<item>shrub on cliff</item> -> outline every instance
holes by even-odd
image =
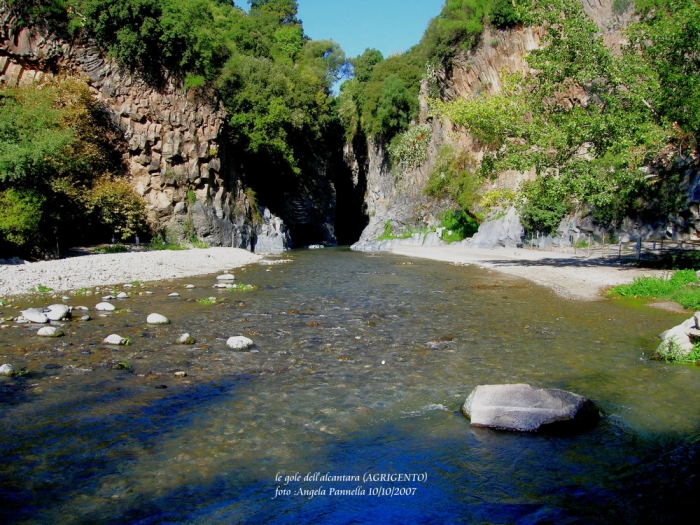
[[[112,148],[116,135],[100,106],[94,101],[86,83],[74,78],[58,78],[39,86],[35,85],[0,90],[0,206],[2,218],[0,222],[0,240],[3,250],[26,254],[53,252],[66,241],[101,240],[93,238],[107,225],[130,232],[145,228],[144,222],[136,223],[126,215],[119,218],[115,214],[110,224],[104,214],[92,215],[91,197],[95,182],[102,173],[122,170],[120,153]],[[124,193],[114,192],[110,188],[112,207],[133,210],[135,205],[143,214],[143,204]]]

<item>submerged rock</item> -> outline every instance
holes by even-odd
[[[155,313],[151,313],[147,318],[147,323],[150,324],[157,324],[155,325],[164,324],[169,324],[170,322],[168,318],[160,314]]]
[[[246,337],[242,336],[236,336],[228,339],[226,343],[229,348],[236,350],[246,350],[254,346],[254,342],[250,339]]]
[[[44,311],[44,313],[49,320],[53,321],[57,321],[70,318],[71,316],[71,311],[69,307],[63,304],[55,304],[47,307]]]
[[[175,340],[175,344],[186,345],[192,345],[196,343],[196,341],[191,336],[189,333],[185,333],[178,337],[176,341]]]
[[[593,423],[599,419],[599,411],[592,401],[582,396],[563,390],[551,388],[545,389],[534,388],[527,384],[512,384],[510,385],[480,385],[473,390],[462,407],[463,414],[470,419],[472,426],[519,431],[537,431],[554,424],[558,427],[570,426],[574,427]]]
[[[217,276],[217,278],[216,279],[220,281],[231,281],[235,280],[235,276],[232,274],[224,274]]]
[[[22,311],[22,317],[26,320],[33,323],[43,324],[49,322],[49,318],[44,314],[42,310],[35,308],[29,308],[29,309]]]
[[[48,327],[43,327],[38,330],[37,335],[43,337],[60,337],[65,334],[59,329],[51,326],[46,326]]]

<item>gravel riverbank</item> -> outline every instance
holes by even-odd
[[[136,281],[145,282],[202,275],[230,269],[259,261],[264,257],[242,249],[217,247],[205,249],[151,251],[110,254],[96,254],[49,261],[29,262],[22,264],[0,264],[0,297],[23,294],[30,292],[40,286],[51,288],[55,291],[77,290],[81,288],[126,283]]]
[[[0,264],[0,297],[27,293],[39,286],[51,288],[55,291],[76,290],[85,287],[126,283],[136,281],[146,282],[208,274],[260,261],[263,257],[242,249],[230,248],[210,248],[179,251],[156,251],[113,254],[97,254],[64,259],[21,264]],[[563,297],[580,300],[601,300],[605,288],[631,282],[636,277],[646,275],[662,275],[668,272],[623,265],[606,258],[589,258],[568,253],[517,249],[477,249],[460,246],[419,247],[392,247],[391,252],[395,254],[462,264],[469,264],[521,277],[551,288]]]
[[[580,300],[598,300],[604,298],[604,289],[621,284],[631,283],[638,276],[657,276],[668,274],[669,271],[646,269],[620,264],[614,259],[579,256],[571,253],[506,248],[482,249],[454,245],[431,247],[414,246],[396,247],[390,250],[393,254],[450,262],[457,264],[469,264],[521,277],[553,289],[557,294],[566,298]]]

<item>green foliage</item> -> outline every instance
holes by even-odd
[[[94,250],[95,253],[105,253],[109,254],[120,253],[124,253],[129,251],[129,247],[126,245],[120,243],[116,243],[116,244],[100,247]]]
[[[358,83],[365,83],[371,80],[373,71],[376,65],[384,60],[382,53],[379,50],[367,48],[362,55],[350,60],[353,68],[354,77]]]
[[[206,298],[197,300],[198,304],[206,306],[210,306],[216,304],[217,300],[213,297],[209,297],[211,298]]]
[[[435,163],[429,177],[424,191],[427,195],[437,198],[448,198],[458,205],[461,210],[472,210],[479,197],[479,189],[483,181],[476,169],[476,161],[464,151],[456,151],[454,147],[444,144],[440,149]]]
[[[384,229],[383,234],[376,239],[380,241],[385,240],[389,240],[393,238],[394,238],[393,233],[393,227],[391,221],[392,220],[387,220],[384,225]]]
[[[566,212],[583,205],[591,206],[598,221],[615,224],[627,215],[636,213],[652,200],[661,209],[671,209],[677,205],[675,193],[658,191],[666,185],[663,179],[650,178],[640,168],[658,159],[673,136],[678,134],[653,100],[672,90],[662,88],[657,68],[648,60],[640,60],[640,56],[651,51],[641,49],[640,41],[620,55],[614,55],[604,45],[596,26],[584,13],[580,2],[573,0],[531,0],[529,10],[522,10],[523,2],[513,3],[519,15],[529,24],[543,25],[547,30],[543,47],[530,53],[528,61],[534,72],[524,78],[504,77],[501,92],[491,97],[481,96],[445,103],[436,101],[431,106],[436,115],[445,116],[480,140],[487,148],[480,170],[483,176],[489,177],[508,169],[524,171],[534,168],[539,178],[523,186],[521,205],[526,229],[552,232]]]
[[[527,182],[523,185],[521,193],[523,201],[520,208],[522,224],[530,231],[537,231],[547,234],[553,233],[557,228],[563,216],[571,210],[573,206],[569,199],[567,190],[561,179],[550,176],[542,176],[532,181]]]
[[[524,20],[522,15],[515,0],[495,0],[490,14],[490,18],[492,25],[499,29],[510,29],[523,22]],[[616,0],[616,2],[623,1],[631,2],[631,0]]]
[[[405,132],[398,135],[393,139],[388,149],[393,169],[406,170],[410,170],[418,167],[428,159],[428,148],[432,134],[432,128],[428,125],[418,125],[410,128]]]
[[[47,293],[53,291],[53,288],[48,287],[43,285],[38,285],[35,287],[30,289],[30,291],[40,293]]]
[[[700,310],[700,288],[698,284],[699,280],[694,270],[682,270],[676,272],[668,279],[657,277],[644,277],[636,278],[632,284],[617,286],[610,291],[611,294],[626,297],[633,297],[665,299],[677,302],[687,309]]]
[[[89,196],[89,205],[93,213],[97,215],[101,223],[113,231],[115,235],[123,240],[133,236],[139,232],[147,229],[146,220],[143,203],[127,181],[116,179],[104,178],[97,181]]]
[[[478,42],[494,0],[446,0],[440,15],[431,21],[421,41],[421,45],[428,57],[434,57],[442,61],[449,59],[460,49],[467,50],[473,48]]]
[[[112,369],[117,370],[122,370],[130,372],[133,371],[129,360],[127,359],[126,359],[121,362],[112,365]],[[128,338],[125,344],[128,345],[132,342]]]
[[[0,219],[0,245],[5,249],[20,253],[44,254],[66,242],[103,241],[115,228],[131,234],[146,229],[145,220],[133,221],[130,217],[143,215],[143,203],[135,195],[111,190],[130,187],[126,182],[115,180],[106,195],[100,195],[102,180],[111,177],[106,173],[123,170],[121,155],[112,146],[118,135],[102,108],[95,102],[86,83],[80,79],[58,77],[39,86],[33,85],[0,90],[0,199],[4,213]]]
[[[253,291],[257,289],[257,286],[243,283],[236,283],[226,287],[226,290],[233,291],[240,291],[244,292]]]
[[[449,243],[458,242],[466,238],[472,237],[478,230],[479,224],[475,219],[462,210],[452,210],[444,213],[441,222],[440,227],[445,228],[440,239]]]
[[[692,134],[696,139],[700,129],[700,86],[697,81],[700,70],[700,41],[696,37],[700,29],[700,3],[696,0],[638,0],[637,4],[641,14],[641,22],[631,25],[628,31],[631,43],[630,54],[634,56],[640,53],[657,78],[659,84],[671,88],[654,90],[650,93],[648,101],[659,115],[663,115],[670,121],[676,123],[676,130],[681,134]]]
[[[445,102],[438,100],[431,101],[431,113],[441,116],[447,117],[455,124],[463,127],[488,147],[495,149],[501,147],[508,138],[521,137],[526,133],[524,118],[526,102],[516,83],[518,77],[508,77],[505,82],[501,93],[492,96],[481,95],[468,99],[458,99],[452,102]]]
[[[27,244],[38,229],[43,214],[42,207],[45,201],[43,196],[31,190],[17,190],[10,188],[0,193],[0,228],[0,239],[4,238],[8,242],[19,246]]]
[[[64,125],[67,115],[66,109],[57,105],[58,88],[52,86],[41,89],[35,87],[6,89],[0,92],[0,182],[11,183],[23,179],[37,179],[47,176],[54,166],[61,162],[61,158],[69,146],[77,140],[73,129]]]

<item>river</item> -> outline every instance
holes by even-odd
[[[0,331],[0,361],[27,368],[26,376],[0,381],[0,522],[30,524],[155,523],[672,523],[689,511],[700,488],[698,366],[666,364],[648,359],[658,341],[653,336],[688,317],[646,307],[635,301],[572,302],[529,282],[487,270],[381,254],[370,255],[339,249],[291,252],[292,263],[271,266],[253,265],[236,272],[237,281],[257,286],[253,291],[214,290],[215,275],[134,287],[127,292],[154,292],[115,302],[119,310],[86,322],[73,321],[65,326],[66,337],[48,340],[35,336],[36,326]],[[604,416],[593,430],[571,435],[509,433],[471,427],[458,409],[475,385],[518,382],[570,390],[594,399]],[[252,353],[226,349],[226,338],[243,334],[257,343]],[[109,347],[100,342],[112,332],[132,340],[128,347]],[[157,327],[145,325],[146,316],[154,311],[168,316],[173,323]],[[185,331],[198,341],[193,347],[170,344]],[[68,301],[93,307],[99,298],[82,295]],[[34,306],[56,302],[47,297],[30,302]],[[31,304],[24,298],[13,302],[20,310]],[[215,305],[197,302],[215,295]]]

